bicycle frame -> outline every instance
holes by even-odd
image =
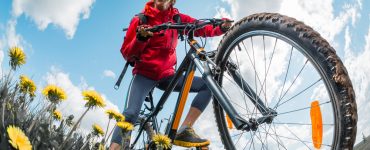
[[[220,104],[222,108],[227,114],[234,125],[238,130],[253,130],[255,126],[251,122],[246,120],[239,116],[233,106],[231,105],[230,100],[225,93],[218,84],[214,77],[218,77],[212,74],[212,70],[205,61],[207,56],[204,56],[204,49],[193,38],[192,32],[188,37],[187,42],[191,47],[181,64],[178,70],[175,74],[173,79],[170,83],[161,97],[159,101],[154,110],[151,114],[142,124],[146,124],[151,118],[156,116],[160,112],[168,98],[173,91],[183,73],[185,73],[185,81],[179,94],[172,118],[169,123],[170,127],[167,127],[165,134],[173,141],[177,132],[189,91],[194,77],[194,73],[197,68],[202,75],[202,78],[205,82],[207,86],[211,91],[215,100]],[[241,75],[237,72],[235,67],[232,62],[228,62],[228,65],[225,66],[235,81],[241,81],[236,84],[241,87],[247,87],[244,91],[249,98],[252,102],[263,115],[263,117],[257,119],[257,123],[260,124],[265,122],[269,122],[270,117],[274,117],[275,113],[272,109],[266,107],[263,102],[258,96],[250,87],[241,77]],[[140,126],[138,135],[131,146],[133,147],[135,145],[144,129],[144,127]]]

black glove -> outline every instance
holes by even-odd
[[[139,41],[143,41],[144,42],[148,40],[149,38],[153,36],[153,33],[149,31],[146,31],[144,30],[150,27],[149,25],[141,25],[137,27],[137,29],[136,36]]]
[[[225,22],[221,24],[219,25],[221,26],[219,26],[222,32],[227,32],[230,28],[232,24],[230,23],[232,22]],[[223,20],[227,21],[231,19],[226,18],[222,18],[222,20]]]

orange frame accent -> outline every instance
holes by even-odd
[[[185,86],[183,91],[182,94],[179,105],[178,109],[176,113],[174,123],[172,127],[173,130],[177,130],[181,119],[185,104],[191,87],[194,76],[195,70],[191,70],[191,71],[187,77],[185,81]]]
[[[192,45],[196,44],[198,42],[195,40],[193,40],[189,43]]]
[[[229,116],[226,114],[226,118],[228,126],[229,129],[233,129],[233,124]]]
[[[204,48],[200,47],[202,48],[200,48],[196,50],[196,54],[198,54],[203,51],[204,51]]]

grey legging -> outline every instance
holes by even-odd
[[[132,84],[129,91],[129,95],[128,100],[129,100],[127,109],[123,110],[123,114],[126,118],[126,122],[135,123],[138,118],[139,113],[145,98],[154,87],[157,87],[162,90],[165,90],[168,85],[169,85],[171,81],[174,76],[168,77],[158,81],[152,80],[142,75],[136,74],[133,78]],[[191,92],[197,92],[196,96],[192,102],[191,106],[203,111],[206,107],[210,101],[212,96],[211,92],[205,84],[201,77],[194,77],[190,91]],[[121,129],[116,127],[112,137],[112,142],[117,143],[121,143],[122,139],[120,135]],[[181,90],[182,86],[185,82],[185,78],[183,75],[179,80],[174,90],[174,91],[178,92]]]

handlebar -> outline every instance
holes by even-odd
[[[184,30],[186,29],[190,30],[192,29],[194,30],[202,28],[207,25],[212,24],[214,27],[226,22],[235,22],[232,20],[225,20],[213,18],[211,19],[200,19],[193,23],[177,24],[176,22],[175,24],[171,23],[162,23],[164,24],[154,26],[150,28],[147,28],[146,31],[155,32],[159,32],[163,30],[170,29]],[[127,31],[127,28],[124,28],[123,31]]]
[[[212,18],[214,19],[202,19],[195,21],[197,22],[191,23],[180,24],[174,23],[162,23],[164,24],[154,26],[150,28],[145,29],[146,31],[155,32],[161,32],[159,31],[170,29],[183,30],[187,29],[188,30],[195,30],[200,29],[207,25],[213,25],[214,27],[226,22],[233,22],[233,20],[226,20],[218,19]]]

